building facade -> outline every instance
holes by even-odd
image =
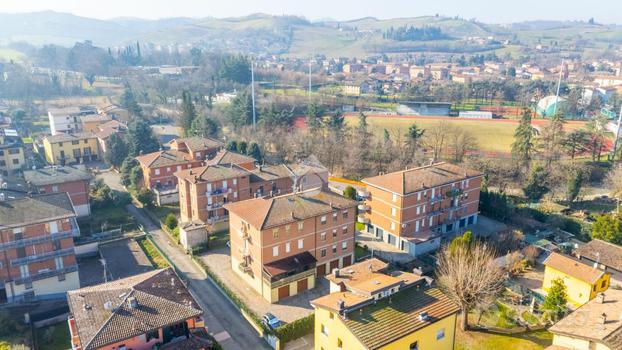
[[[449,238],[477,222],[480,190],[482,173],[446,163],[437,164],[381,175],[363,180],[367,189],[361,193],[367,197],[360,209],[366,212],[358,220],[366,225],[366,230],[377,238],[415,256],[427,253],[438,249],[443,238]]]
[[[74,248],[73,237],[79,236],[79,229],[75,219],[76,215],[69,197],[66,193],[53,193],[0,202],[0,281],[0,302],[30,301],[48,299],[62,299],[68,290],[79,288],[80,284]]]
[[[0,129],[0,175],[8,175],[17,173],[25,167],[25,160],[24,145],[22,140],[17,131],[10,129]]]
[[[90,216],[91,212],[89,198],[89,185],[91,176],[83,169],[73,166],[53,166],[40,169],[30,170],[23,171],[24,178],[34,192],[42,194],[49,193],[60,193],[64,192],[68,193],[75,211],[78,217]]]
[[[354,226],[356,211],[356,202],[326,191],[317,189],[280,196],[257,198],[225,205],[229,213],[231,255],[232,269],[268,301],[274,303],[308,289],[314,288],[317,276],[323,276],[332,270],[352,264],[354,257]]]
[[[55,135],[45,137],[43,140],[44,151],[46,160],[49,164],[60,165],[79,164],[92,161],[100,160],[99,145],[97,137],[93,132],[86,132],[84,133],[59,133]]]
[[[90,106],[77,106],[73,107],[69,107],[52,109],[48,110],[48,117],[50,126],[51,134],[56,135],[60,133],[78,133],[83,131],[81,117],[86,116],[97,115],[97,108]]]

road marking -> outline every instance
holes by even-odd
[[[231,338],[230,334],[226,331],[223,331],[214,335],[214,339],[218,342],[222,342],[223,341]]]

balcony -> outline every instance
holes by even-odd
[[[253,272],[252,271],[252,267],[251,269],[250,263],[249,265],[246,261],[244,262],[239,263],[239,268],[242,272],[247,273]]]
[[[227,188],[220,188],[218,189],[214,189],[210,191],[206,191],[206,196],[210,196],[219,195],[227,193]]]
[[[430,204],[434,204],[442,201],[445,198],[441,195],[438,195],[431,197],[429,201]]]
[[[357,206],[358,210],[363,211],[367,211],[371,210],[371,209],[370,205],[366,204],[360,204]]]
[[[370,196],[370,192],[366,190],[358,190],[357,193],[358,196],[362,198],[369,198]]]
[[[219,222],[223,222],[228,220],[228,215],[224,215],[222,216],[216,216],[209,218],[208,217],[207,223],[210,224],[214,224]]]
[[[79,230],[77,227],[67,231],[49,234],[45,234],[37,237],[21,239],[0,244],[0,251],[28,246],[32,245],[39,244],[62,239],[70,237],[74,237],[79,236]]]
[[[27,256],[22,258],[12,259],[11,262],[11,266],[15,267],[31,263],[43,261],[58,257],[66,256],[74,254],[74,247],[70,247],[72,248],[67,248],[49,252]]]
[[[365,224],[369,224],[370,223],[370,219],[363,216],[358,216],[357,221],[357,222]]]
[[[207,210],[214,210],[222,207],[225,204],[222,202],[217,202],[219,203],[215,203],[209,204],[207,206]]]
[[[25,277],[15,278],[14,281],[17,284],[31,283],[35,281],[52,277],[74,272],[78,271],[78,265],[72,265],[74,266],[69,266],[59,269],[52,269]]]

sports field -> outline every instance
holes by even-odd
[[[487,120],[478,120],[459,118],[446,117],[392,116],[368,115],[367,121],[376,135],[382,135],[384,129],[388,130],[392,136],[398,133],[404,135],[412,124],[416,124],[420,128],[427,129],[433,127],[442,123],[446,125],[455,126],[462,128],[472,134],[477,140],[482,151],[491,152],[499,152],[503,153],[510,152],[515,130],[518,125],[518,120],[499,119]],[[587,123],[582,121],[568,121],[564,127],[568,130],[572,130],[581,128]],[[350,126],[356,126],[358,122],[358,115],[348,115],[345,122]],[[534,120],[533,125],[537,128],[541,127],[548,122],[545,120]]]

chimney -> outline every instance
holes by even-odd
[[[134,297],[129,297],[127,300],[128,307],[131,309],[136,309],[138,306],[138,302],[136,298]]]
[[[335,278],[339,278],[340,276],[339,270],[338,268],[334,268],[332,272],[332,273]]]
[[[173,277],[171,277],[170,283],[171,281],[171,286],[173,286],[174,288],[175,284],[175,278]]]
[[[607,315],[604,313],[602,313],[599,318],[599,322],[600,324],[605,325],[607,321]]]
[[[598,295],[596,297],[596,302],[600,304],[604,304],[605,300],[605,294],[601,292],[602,293],[598,293]]]
[[[419,320],[422,321],[428,321],[429,319],[429,314],[427,312],[423,312],[419,314]]]

